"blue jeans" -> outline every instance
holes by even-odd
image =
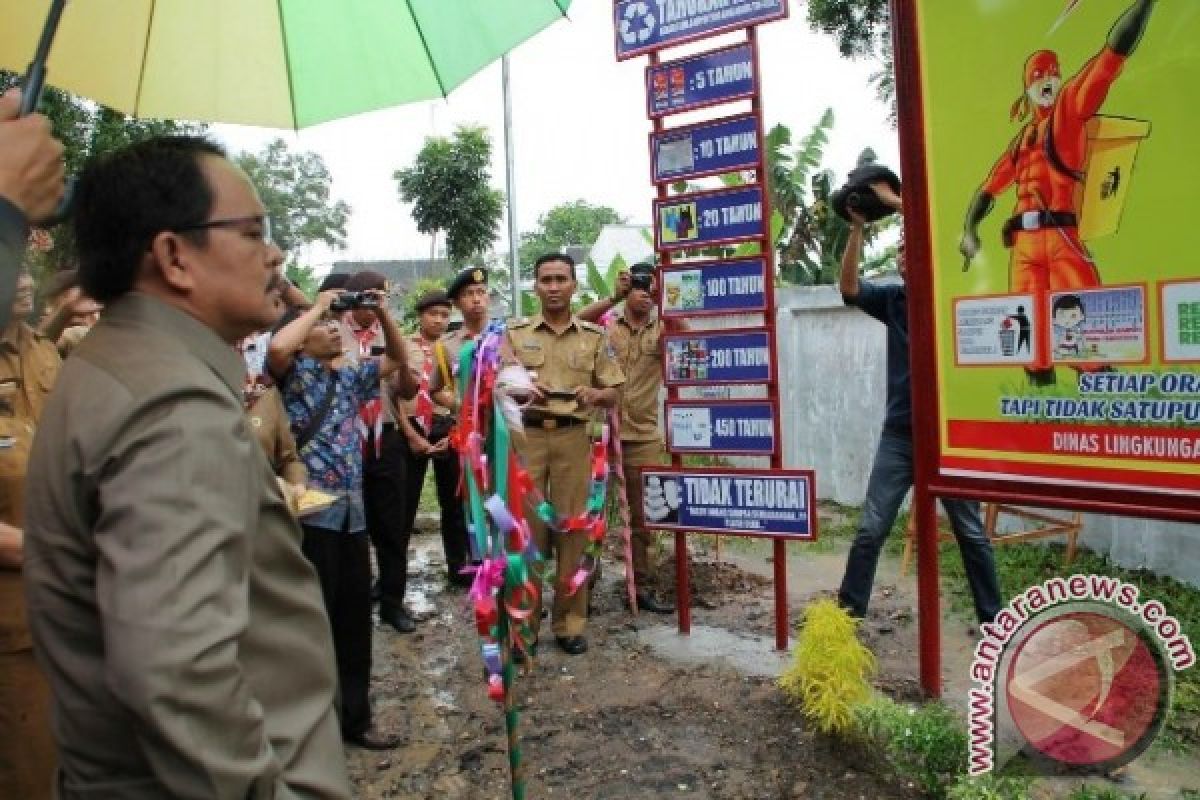
[[[909,434],[892,431],[885,428],[881,436],[868,484],[866,499],[856,536],[850,550],[839,594],[839,603],[854,616],[862,617],[866,615],[879,556],[886,538],[890,532],[903,499],[913,484],[913,444]],[[961,553],[977,616],[980,622],[990,622],[1000,610],[1002,603],[991,544],[983,530],[978,503],[964,500],[942,499]]]

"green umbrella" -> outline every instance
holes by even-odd
[[[443,96],[496,59],[565,14],[572,0],[76,0],[67,4],[48,64],[48,83],[139,117],[221,122],[297,129],[350,115]],[[25,0],[7,5],[0,27],[0,67],[23,71],[41,32],[53,0]]]

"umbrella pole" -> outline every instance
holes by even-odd
[[[23,117],[35,113],[43,94],[48,56],[55,37],[66,0],[52,0],[38,45],[34,55],[21,82],[22,94],[19,116]],[[0,276],[0,329],[5,328],[9,325],[19,269],[15,265],[13,270],[4,270],[4,274]]]

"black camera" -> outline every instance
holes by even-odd
[[[849,174],[846,184],[831,194],[830,200],[834,211],[844,219],[849,220],[849,210],[853,211],[865,218],[869,222],[873,222],[895,213],[895,209],[882,202],[871,185],[881,181],[887,183],[895,194],[901,194],[901,183],[893,171],[884,166],[872,163],[859,166]]]
[[[353,310],[366,309],[371,310],[379,308],[378,297],[372,293],[362,292],[345,291],[338,295],[330,304],[330,310],[337,313]]]

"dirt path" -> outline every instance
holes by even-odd
[[[608,567],[598,589],[589,626],[589,653],[571,658],[553,646],[546,622],[542,650],[533,673],[520,679],[522,748],[526,766],[527,797],[581,800],[684,797],[742,800],[789,798],[911,798],[861,766],[863,756],[812,734],[796,711],[786,706],[768,674],[777,668],[753,670],[753,664],[781,656],[770,653],[771,594],[763,579],[726,564],[712,570],[719,580],[700,582],[713,609],[697,609],[696,630],[743,642],[743,672],[729,665],[739,661],[679,652],[654,644],[675,641],[673,617],[630,616],[619,599],[618,568]],[[400,636],[385,627],[376,628],[374,695],[379,723],[404,733],[403,746],[386,755],[351,750],[351,772],[361,798],[502,800],[508,796],[508,769],[502,715],[483,690],[477,638],[466,614],[464,593],[445,590],[437,538],[424,533],[415,538],[414,610],[424,617],[416,635]]]

